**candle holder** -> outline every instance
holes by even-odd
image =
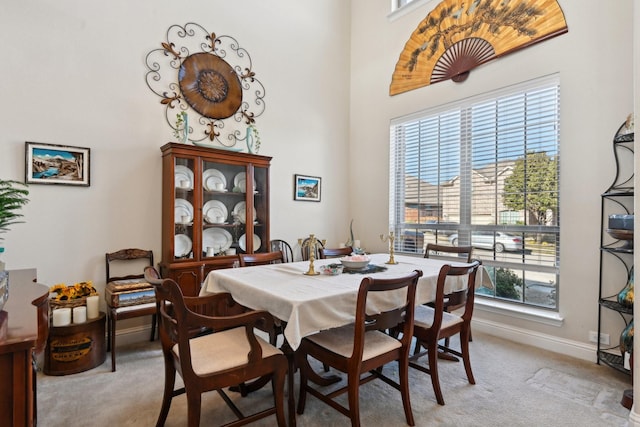
[[[319,275],[319,272],[316,272],[314,268],[315,254],[316,249],[319,244],[324,245],[326,241],[324,239],[319,243],[314,234],[310,234],[308,239],[304,242],[303,239],[298,239],[298,243],[302,249],[308,248],[309,252],[309,267],[308,271],[303,274],[307,275]]]
[[[384,242],[388,241],[389,243],[389,256],[390,254],[389,260],[384,263],[389,264],[398,264],[398,263],[394,258],[394,239],[395,241],[394,232],[390,231],[388,235],[385,235],[381,234],[380,237],[381,241]]]

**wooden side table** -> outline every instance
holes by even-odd
[[[11,282],[10,297],[0,314],[0,385],[0,426],[36,426],[36,376],[34,372],[34,363],[33,354],[43,347],[46,342],[48,322],[48,287],[43,285],[29,282],[23,283],[19,280],[12,277]]]
[[[106,360],[105,337],[105,321],[106,315],[101,311],[99,316],[84,323],[58,327],[50,326],[48,344],[46,348],[44,373],[48,375],[64,375],[82,372],[96,367],[102,364]]]

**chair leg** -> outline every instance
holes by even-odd
[[[173,366],[173,361],[165,356],[165,381],[163,397],[161,409],[156,425],[156,427],[164,427],[170,408],[174,391],[175,381],[176,372]]]
[[[351,422],[352,427],[360,427],[359,398],[360,377],[359,373],[355,374],[350,372],[348,375],[348,398],[349,410]]]
[[[413,426],[415,425],[414,417],[413,417],[410,400],[410,392],[408,375],[409,367],[408,361],[409,357],[408,350],[406,356],[403,356],[399,363],[399,372],[400,388],[406,420],[408,425]]]
[[[201,394],[198,390],[197,392],[187,393],[188,417],[188,427],[199,427],[200,423],[201,411]]]
[[[116,321],[116,317],[112,315],[110,321],[111,328],[110,329],[111,352],[112,372],[116,372]]]
[[[157,317],[156,314],[153,314],[152,317],[152,321],[151,332],[150,341],[154,341],[155,340],[156,330]]]
[[[302,415],[304,411],[306,403],[307,385],[308,384],[307,373],[307,369],[311,369],[310,368],[306,355],[304,358],[300,357],[296,357],[296,364],[300,372],[299,394],[297,408],[297,414]]]
[[[471,338],[471,333],[470,329],[466,329],[461,331],[460,337],[461,345],[461,351],[465,369],[468,380],[470,384],[475,384],[475,380],[472,371],[470,362],[469,351],[469,342]]]
[[[272,386],[274,398],[274,403],[276,410],[276,414],[277,422],[279,427],[286,427],[286,418],[284,408],[284,392],[285,378],[287,374],[288,369],[277,369],[274,373],[272,377]]]
[[[110,320],[111,322],[111,316],[110,311],[108,308],[106,313],[107,319],[106,318],[107,328],[107,344],[106,351],[110,353],[111,347],[111,325]]]
[[[443,405],[445,404],[442,393],[439,381],[438,370],[438,355],[438,346],[437,341],[432,342],[428,343],[428,357],[430,374],[435,396],[438,404]]]

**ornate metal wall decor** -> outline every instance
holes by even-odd
[[[165,120],[173,130],[177,132],[176,114],[183,112],[196,119],[184,120],[187,124],[188,140],[197,145],[217,146],[221,148],[241,150],[235,147],[238,141],[245,141],[248,135],[247,126],[255,124],[255,119],[265,111],[265,88],[255,76],[250,55],[235,39],[229,36],[217,36],[195,23],[188,23],[183,26],[173,25],[167,30],[167,40],[161,43],[162,47],[151,51],[147,54],[145,62],[147,67],[146,80],[148,87],[161,98],[160,103],[165,107]]]
[[[397,61],[390,88],[390,96],[449,79],[458,82],[464,81],[472,69],[486,62],[531,45],[565,33],[568,31],[562,10],[556,0],[444,0],[430,12],[411,35]]]

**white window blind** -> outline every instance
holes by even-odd
[[[557,310],[559,258],[559,82],[557,76],[551,76],[488,94],[394,120],[391,124],[390,164],[390,225],[398,237],[395,249],[400,252],[422,253],[428,242],[451,245],[470,245],[474,247],[474,257],[481,259],[493,282],[478,290],[478,294]]]

